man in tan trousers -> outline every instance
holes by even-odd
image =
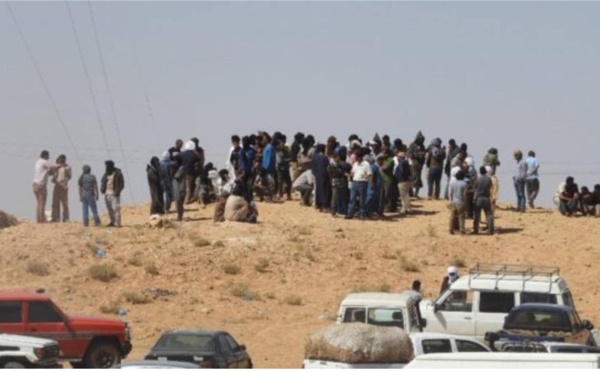
[[[54,174],[52,180],[54,184],[52,203],[52,222],[69,222],[68,183],[71,178],[71,167],[66,164],[66,156],[62,153],[57,159],[56,163],[60,166]],[[61,218],[61,204],[62,206],[62,221]]]
[[[49,176],[61,166],[58,164],[53,165],[48,160],[50,156],[48,150],[43,150],[40,155],[40,158],[36,161],[34,177],[32,189],[36,199],[36,218],[38,223],[43,223],[47,222],[45,214],[45,209],[47,198],[47,185]]]

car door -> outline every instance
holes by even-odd
[[[479,291],[476,296],[476,305],[477,309],[476,314],[476,337],[483,338],[486,332],[497,332],[503,328],[505,318],[515,305],[516,292],[485,291]]]
[[[24,308],[23,303],[19,301],[8,301],[6,302],[0,302],[0,332],[9,334],[26,335],[25,325]]]
[[[227,334],[226,333],[225,337],[229,345],[235,356],[237,364],[238,364],[238,368],[250,368],[250,359],[245,349],[240,346],[231,335]]]
[[[66,359],[80,357],[84,352],[82,345],[86,344],[78,341],[76,336],[67,326],[65,316],[54,307],[51,301],[44,300],[42,301],[31,301],[26,303],[26,313],[27,315],[25,328],[28,334],[35,337],[45,338],[55,340],[59,343],[60,348],[61,358]]]
[[[455,290],[446,293],[436,304],[436,311],[432,314],[428,314],[426,332],[439,332],[452,334],[456,335],[473,336],[475,332],[475,328],[473,308],[473,291]]]
[[[469,340],[459,339],[455,339],[456,351],[459,352],[491,352],[487,348],[475,342]]]
[[[238,364],[237,359],[229,343],[226,338],[226,334],[220,334],[218,337],[219,346],[222,357],[225,362],[225,368],[238,368]]]

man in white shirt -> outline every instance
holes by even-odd
[[[57,164],[53,165],[48,160],[50,156],[48,150],[42,150],[40,157],[35,164],[35,171],[33,183],[33,191],[37,202],[36,213],[37,223],[43,223],[47,222],[45,214],[45,207],[47,199],[47,185],[49,176],[52,172],[61,167],[61,165]]]
[[[345,219],[353,219],[356,203],[356,199],[359,198],[360,210],[359,215],[360,219],[364,219],[366,215],[366,204],[368,184],[372,179],[372,173],[370,164],[364,158],[364,149],[360,149],[355,154],[356,161],[352,168],[351,174],[352,182],[350,202],[347,215],[346,215]]]

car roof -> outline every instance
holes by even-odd
[[[373,292],[363,292],[359,293],[352,293],[346,296],[342,302],[342,305],[348,306],[349,305],[381,305],[385,304],[394,305],[398,305],[404,303],[412,303],[418,300],[419,296],[409,293],[395,293]]]
[[[136,360],[134,361],[123,361],[116,367],[141,366],[146,366],[150,367],[157,366],[171,366],[175,368],[199,368],[199,366],[193,363],[186,362],[172,361],[145,360]]]
[[[28,291],[18,290],[0,290],[0,301],[45,301],[51,299],[48,295],[40,293]]]
[[[537,276],[525,277],[519,274],[507,274],[500,276],[492,274],[477,274],[473,275],[467,275],[461,276],[449,286],[454,290],[479,290],[540,293],[561,294],[568,290],[567,282],[559,275],[547,276]]]
[[[589,361],[598,362],[600,358],[597,354],[561,353],[517,352],[519,353],[494,352],[490,353],[472,352],[461,352],[457,353],[435,353],[419,355],[413,360],[466,361],[506,361],[510,360],[515,361],[527,360],[544,361]]]
[[[212,330],[190,329],[183,329],[181,330],[170,330],[163,333],[162,335],[184,334],[185,335],[216,335],[220,334],[227,333],[227,332],[219,330]]]
[[[513,308],[510,312],[515,312],[521,310],[545,311],[566,312],[573,312],[574,310],[572,307],[564,305],[549,304],[541,303],[525,303],[527,304],[522,304]]]

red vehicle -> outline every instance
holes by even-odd
[[[127,323],[117,320],[86,316],[73,316],[64,314],[61,310],[47,295],[28,292],[0,292],[0,332],[11,334],[24,335],[56,340],[60,347],[60,360],[69,361],[74,368],[109,368],[117,364],[128,355],[132,348],[130,333],[130,329]]]

